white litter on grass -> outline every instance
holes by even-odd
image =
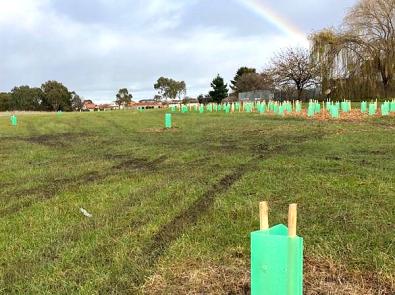
[[[80,208],[80,212],[85,216],[91,218],[92,216],[92,214],[91,214],[84,209],[85,208]]]

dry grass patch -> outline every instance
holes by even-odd
[[[157,272],[148,278],[142,288],[142,293],[151,295],[168,294],[250,294],[250,267],[247,259],[236,258],[226,262],[223,266],[213,262],[193,260],[181,262],[169,267],[161,266],[158,268]],[[394,278],[386,278],[382,277],[378,274],[370,274],[355,272],[348,272],[344,266],[339,265],[328,259],[305,258],[304,285],[305,295],[390,295],[395,294]]]

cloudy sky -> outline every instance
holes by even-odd
[[[231,79],[239,66],[248,66],[262,69],[269,61],[272,55],[280,49],[289,46],[307,46],[304,35],[324,27],[339,25],[346,10],[354,4],[357,0],[0,0],[0,91],[8,91],[16,85],[40,86],[46,80],[58,80],[81,95],[99,102],[112,102],[119,88],[126,87],[132,92],[135,100],[150,98],[155,94],[153,83],[162,75],[187,82],[188,95],[195,96],[208,91],[210,82],[217,73],[221,74],[227,81]]]

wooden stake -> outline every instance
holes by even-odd
[[[296,237],[297,218],[297,204],[291,204],[289,205],[288,220],[288,236],[291,237]]]
[[[260,224],[260,230],[266,230],[269,228],[268,217],[268,205],[266,201],[262,202],[260,202],[259,206]]]

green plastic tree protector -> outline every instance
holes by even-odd
[[[395,112],[395,100],[391,102],[390,105],[390,112]]]
[[[315,113],[315,105],[311,103],[310,103],[308,107],[307,114],[308,117],[313,117]]]
[[[320,103],[316,102],[318,103],[315,103],[315,113],[320,113],[321,109],[321,107]]]
[[[367,111],[367,102],[366,101],[362,101],[361,104],[361,111],[362,113],[366,113]]]
[[[165,128],[167,129],[172,128],[172,115],[170,113],[166,113],[165,116]]]
[[[278,113],[280,116],[284,116],[284,112],[285,108],[284,105],[282,105],[280,106],[279,107]]]
[[[389,102],[384,102],[381,106],[381,112],[382,116],[389,116],[390,111],[390,107]]]
[[[199,113],[200,111],[200,113],[204,113],[204,106],[202,105],[200,105]]]
[[[251,295],[303,295],[303,238],[299,237],[288,237],[288,229],[285,225],[279,224],[267,230],[261,231],[256,231],[251,233]]]
[[[337,104],[333,105],[332,104],[330,111],[331,116],[336,119],[339,118],[339,106],[338,108]]]
[[[16,126],[17,124],[17,117],[14,115],[12,115],[10,119],[11,123],[12,126]]]
[[[369,116],[372,116],[376,114],[376,107],[375,103],[370,103],[369,106],[369,111],[368,109]]]
[[[302,111],[302,104],[299,102],[297,102],[295,108],[296,112],[299,113]]]

